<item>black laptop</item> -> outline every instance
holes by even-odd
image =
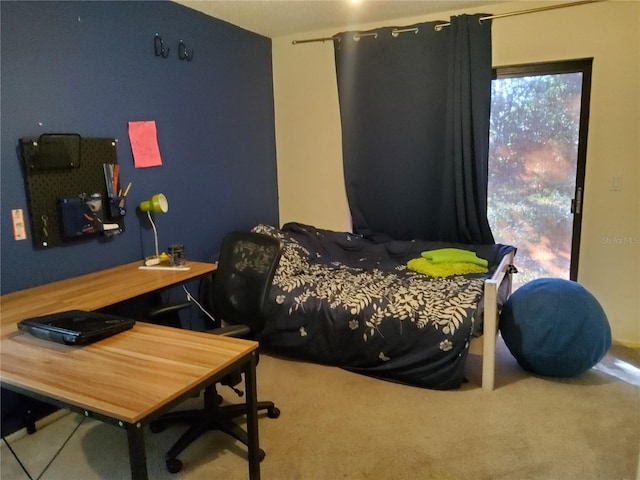
[[[135,320],[123,317],[100,313],[77,310],[71,310],[48,315],[25,319],[18,323],[18,328],[39,338],[69,345],[85,345],[108,337],[133,327]]]

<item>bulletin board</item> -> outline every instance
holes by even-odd
[[[115,187],[109,184],[110,178],[105,178],[105,171],[112,171],[117,162],[117,140],[113,138],[82,138],[76,134],[44,134],[38,137],[20,138],[20,148],[23,164],[23,172],[27,196],[32,237],[35,249],[44,249],[81,240],[110,237],[121,234],[124,230],[124,217],[126,213],[125,197],[117,195],[121,190],[117,179]]]

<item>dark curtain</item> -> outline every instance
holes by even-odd
[[[487,205],[488,148],[491,81],[491,21],[479,21],[481,15],[464,15],[451,18],[451,26],[436,30],[437,21],[402,28],[418,28],[418,33],[393,33],[393,27],[375,30],[376,36],[361,32],[358,41],[351,32],[341,33],[334,42],[343,140],[343,156],[346,187],[354,231],[374,240],[411,239],[436,240],[480,244],[495,243],[486,217]]]

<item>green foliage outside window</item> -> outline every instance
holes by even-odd
[[[571,254],[572,226],[571,202],[575,189],[581,98],[582,73],[502,78],[493,81],[490,132],[489,180],[488,216],[496,241],[518,247],[516,262],[520,273],[514,277],[515,287],[536,278],[547,277],[569,278]]]

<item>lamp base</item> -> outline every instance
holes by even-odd
[[[144,265],[137,268],[147,270],[167,270],[186,271],[190,270],[190,267],[182,265],[172,265],[171,261],[171,257],[164,253],[158,256],[153,256],[147,257],[144,261]]]
[[[167,265],[171,265],[171,257],[167,254],[163,252],[159,255],[149,256],[144,259],[144,263],[146,266],[161,265],[159,264]]]

